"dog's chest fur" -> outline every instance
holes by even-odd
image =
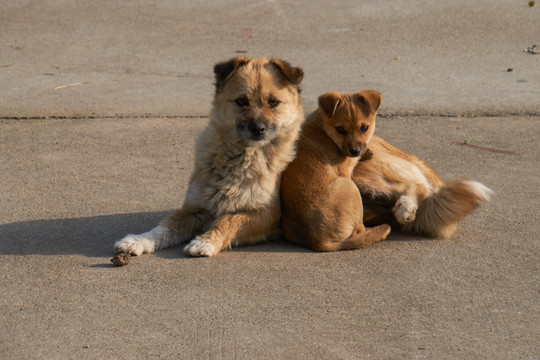
[[[186,201],[199,204],[206,204],[205,209],[216,216],[233,212],[255,210],[267,206],[278,196],[279,188],[279,175],[294,155],[293,147],[294,139],[287,141],[279,138],[263,146],[244,147],[237,143],[225,141],[214,133],[211,128],[201,136],[197,149],[196,168],[186,197]],[[276,156],[275,151],[281,155]]]
[[[255,148],[248,148],[237,154],[228,154],[221,156],[212,164],[210,178],[212,180],[211,187],[216,189],[215,195],[208,201],[210,208],[220,209],[217,212],[233,212],[241,210],[247,210],[259,208],[265,206],[269,203],[275,189],[277,188],[276,183],[277,177],[270,169],[266,157],[261,149]]]

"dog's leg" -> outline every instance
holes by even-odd
[[[263,210],[224,215],[218,218],[212,225],[210,230],[198,236],[189,243],[184,249],[185,253],[192,256],[214,256],[222,250],[232,245],[236,245],[254,243],[262,241],[277,231],[279,224],[279,212],[274,209]]]
[[[416,200],[416,196],[413,194],[404,194],[399,197],[394,206],[392,210],[394,214],[396,221],[402,224],[408,223],[415,220],[416,215],[416,211],[418,207],[418,204]]]
[[[159,244],[161,244],[167,235],[169,229],[159,224],[158,226],[147,232],[140,234],[129,234],[114,244],[114,249],[120,253],[127,253],[138,256],[144,253],[151,253],[158,249]]]
[[[390,226],[386,224],[384,224],[370,228],[366,228],[362,226],[358,229],[347,239],[340,241],[328,241],[322,242],[315,247],[314,249],[318,251],[329,252],[345,250],[350,250],[364,248],[374,243],[385,239],[389,234],[391,230]]]
[[[164,220],[156,227],[149,231],[138,235],[130,234],[114,244],[115,250],[121,253],[128,253],[137,256],[146,253],[151,253],[157,250],[178,245],[192,238],[198,233],[202,231],[204,225],[208,220],[208,216],[203,212],[192,212],[183,208],[176,211]]]

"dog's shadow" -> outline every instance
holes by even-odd
[[[171,211],[161,212],[121,214],[69,219],[45,220],[18,222],[0,225],[0,255],[71,255],[76,254],[91,257],[108,257],[114,255],[113,243],[128,233],[139,233],[147,231],[157,225]]]
[[[136,234],[145,232],[156,226],[163,219],[173,210],[144,213],[120,214],[81,218],[16,222],[0,225],[0,255],[81,255],[89,257],[111,257],[115,255],[113,248],[114,243],[128,233]],[[245,252],[297,252],[310,251],[287,242],[282,238],[259,244],[243,246],[234,248],[234,251]],[[180,247],[157,251],[154,255],[165,258],[186,258]]]
[[[144,213],[120,214],[82,218],[17,222],[0,225],[0,255],[81,255],[89,257],[110,257],[116,254],[113,249],[114,242],[129,233],[138,234],[149,230],[155,226],[173,210]],[[280,238],[258,244],[235,247],[232,251],[241,252],[278,252],[289,253],[312,252],[311,250],[303,248]],[[167,258],[185,258],[183,251],[177,247],[156,252],[156,256]],[[424,240],[426,238],[420,238],[393,231],[386,241],[401,241]]]

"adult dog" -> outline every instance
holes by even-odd
[[[366,225],[373,226],[385,223],[392,223],[398,226],[402,231],[434,238],[449,239],[456,229],[459,221],[472,212],[484,201],[489,199],[492,191],[481,183],[466,179],[452,180],[447,185],[435,171],[416,156],[403,152],[377,136],[372,137],[369,148],[373,155],[370,159],[359,162],[356,166],[352,177],[361,192],[364,206],[364,221]]]
[[[192,256],[214,256],[223,249],[235,245],[259,242],[279,232],[280,214],[280,175],[295,154],[295,145],[304,117],[298,86],[303,77],[303,70],[279,59],[237,57],[215,65],[216,90],[208,126],[197,141],[195,167],[190,181],[183,206],[150,231],[139,235],[128,235],[116,243],[114,247],[118,252],[139,255],[190,241],[184,248],[185,253]]]

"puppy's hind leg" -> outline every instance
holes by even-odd
[[[176,211],[164,220],[156,227],[149,231],[138,235],[130,234],[115,243],[114,249],[120,253],[128,253],[137,256],[146,253],[151,253],[157,250],[178,245],[189,240],[202,231],[207,218],[203,212],[190,212],[185,209],[181,209]]]
[[[330,241],[324,242],[315,247],[315,250],[320,251],[329,252],[345,250],[350,250],[364,248],[376,242],[383,240],[387,237],[391,230],[390,226],[386,224],[384,224],[371,228],[364,228],[364,231],[359,230],[351,235],[350,237],[342,241]]]

